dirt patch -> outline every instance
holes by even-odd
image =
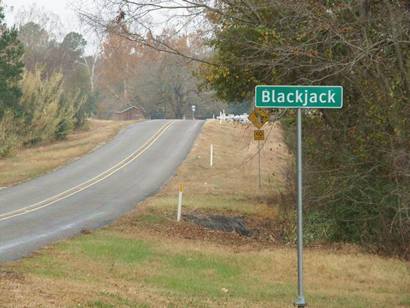
[[[149,233],[156,236],[174,239],[178,238],[191,240],[202,241],[230,247],[235,249],[245,247],[252,247],[257,250],[275,246],[283,245],[284,241],[282,232],[283,228],[277,220],[271,217],[249,216],[243,215],[236,213],[213,214],[206,210],[194,210],[186,211],[181,222],[176,222],[175,212],[163,211],[147,206],[147,204],[142,204],[139,208],[122,218],[114,224],[113,228],[120,232],[124,232],[144,237]],[[154,221],[152,217],[156,218]]]
[[[246,223],[243,217],[231,217],[219,215],[202,215],[186,214],[188,215],[183,215],[183,219],[187,221],[191,222],[209,229],[222,231],[227,232],[235,232],[243,236],[247,236],[248,237],[252,235],[252,231],[247,228]]]

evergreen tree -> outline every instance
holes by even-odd
[[[7,109],[16,115],[22,114],[18,103],[22,93],[20,87],[19,83],[22,78],[24,65],[22,60],[24,51],[23,46],[19,41],[17,37],[18,36],[18,32],[16,28],[8,29],[4,21],[5,18],[2,7],[0,7],[0,119],[2,118]]]

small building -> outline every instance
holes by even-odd
[[[118,112],[113,113],[112,118],[114,120],[122,121],[133,120],[140,120],[145,119],[145,109],[139,106],[130,106],[123,110]]]

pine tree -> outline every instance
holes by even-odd
[[[5,16],[2,7],[0,7],[0,120],[6,111],[10,111],[17,116],[21,114],[21,109],[19,104],[19,100],[22,95],[20,86],[20,82],[23,76],[23,70],[24,66],[23,61],[23,55],[24,51],[23,46],[19,41],[17,37],[18,36],[18,32],[16,28],[8,28],[4,21]]]

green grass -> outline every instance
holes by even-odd
[[[19,269],[22,273],[45,278],[45,282],[60,281],[90,285],[99,292],[91,293],[79,303],[83,307],[143,307],[156,306],[148,299],[157,297],[168,300],[177,307],[238,306],[290,307],[295,298],[296,290],[293,250],[281,249],[269,251],[236,252],[229,249],[188,246],[172,241],[133,238],[129,235],[115,231],[103,230],[57,244],[45,254],[25,259]],[[405,282],[408,274],[408,266],[396,260],[385,260],[370,256],[340,255],[336,258],[333,254],[322,254],[314,251],[307,251],[306,296],[311,307],[396,307],[400,305],[407,308],[410,304],[409,289]],[[142,299],[123,291],[122,286],[133,286],[137,291],[141,285],[149,296]],[[397,277],[403,277],[403,282],[392,283]]]
[[[410,294],[406,294],[402,296],[401,297],[400,304],[406,306],[410,307]]]
[[[343,307],[362,308],[366,308],[380,306],[376,305],[372,305],[367,299],[357,295],[352,294],[342,295],[325,295],[317,292],[311,293],[307,292],[307,298],[309,302],[309,306],[318,307]]]
[[[100,300],[95,300],[97,301],[92,301],[88,302],[86,306],[88,307],[99,308],[114,308],[115,306],[113,304],[104,302]]]
[[[71,269],[63,263],[61,263],[59,259],[49,256],[45,255],[41,255],[34,259],[29,259],[25,260],[23,264],[24,270],[41,276],[53,278],[62,278],[66,277],[71,271]]]
[[[150,307],[149,305],[142,303],[138,303],[134,301],[130,301],[130,300],[118,294],[109,292],[107,291],[102,291],[104,292],[99,292],[99,297],[100,295],[103,299],[99,299],[90,301],[84,306],[88,307],[103,308],[120,307],[124,307],[143,308]]]
[[[238,281],[242,278],[244,272],[240,264],[236,264],[235,260],[213,255],[205,255],[201,253],[193,252],[188,252],[185,254],[172,254],[168,252],[164,253],[163,250],[159,256],[161,268],[156,274],[146,279],[146,282],[155,286],[194,296],[201,295],[215,297],[225,295],[223,289],[232,289],[235,284],[239,285]]]
[[[121,237],[115,234],[104,233],[89,236],[85,236],[76,241],[77,247],[81,254],[95,261],[100,261],[131,264],[129,263],[139,263],[148,259],[152,254],[151,248],[144,241],[127,239]]]

